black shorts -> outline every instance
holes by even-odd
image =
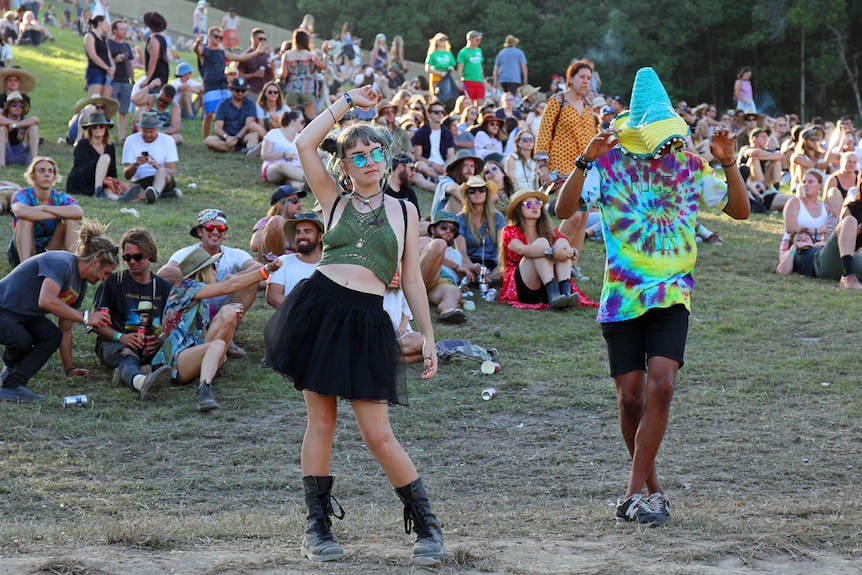
[[[526,286],[521,276],[519,267],[515,272],[515,280],[518,302],[526,304],[548,303],[547,293],[545,289],[541,288],[534,290]]]
[[[679,304],[666,308],[652,308],[641,316],[630,320],[602,324],[602,332],[607,345],[611,377],[634,371],[646,371],[648,359],[656,356],[665,357],[679,362],[681,368],[684,364],[684,355],[689,319],[689,312],[684,305]]]

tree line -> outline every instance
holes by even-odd
[[[734,79],[743,65],[752,67],[756,101],[765,112],[799,113],[808,118],[819,115],[831,120],[849,113],[862,121],[862,103],[859,92],[859,60],[862,53],[862,2],[843,0],[730,0],[720,3],[703,0],[600,0],[578,3],[560,0],[416,0],[348,2],[344,0],[243,0],[239,13],[290,29],[298,25],[306,12],[315,15],[315,32],[321,40],[329,38],[347,20],[354,22],[354,36],[364,39],[363,47],[370,47],[376,34],[383,32],[390,43],[395,34],[404,37],[406,59],[423,62],[430,37],[440,30],[448,34],[455,54],[464,44],[465,33],[473,28],[482,32],[487,75],[491,75],[494,58],[509,33],[517,36],[529,62],[530,83],[548,89],[552,74],[563,74],[571,60],[586,57],[594,61],[602,79],[602,92],[628,98],[636,69],[649,65],[656,69],[674,100],[685,100],[691,105],[707,101],[731,109]],[[224,9],[235,0],[211,0],[212,5]]]

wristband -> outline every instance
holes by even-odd
[[[727,165],[723,164],[721,164],[722,167],[726,169],[727,168],[734,166],[736,163],[737,162],[733,161],[731,163]]]
[[[121,332],[117,331],[113,336],[113,341],[116,342],[120,342],[122,334]]]
[[[588,161],[585,156],[581,153],[576,159],[574,164],[576,168],[581,170],[585,172],[589,171],[594,165],[594,161]]]
[[[87,325],[89,317],[89,311],[87,310],[86,309],[83,313],[83,319],[82,323],[85,325]]]
[[[349,93],[345,92],[344,97],[350,108],[354,108],[356,106],[355,105],[352,99],[349,95]]]
[[[265,266],[259,268],[261,274],[263,278],[263,279],[268,281],[269,277],[269,275],[267,271]]]

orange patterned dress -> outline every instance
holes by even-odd
[[[598,133],[597,119],[591,107],[584,100],[584,109],[583,114],[579,114],[572,104],[559,96],[549,97],[546,109],[542,117],[536,143],[536,157],[541,158],[543,154],[548,157],[548,171],[552,172],[556,169],[560,175],[569,174],[573,169],[574,160],[586,149],[591,139]]]

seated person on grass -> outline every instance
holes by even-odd
[[[24,188],[15,193],[10,201],[12,216],[12,237],[7,254],[13,268],[36,254],[53,250],[63,251],[72,249],[78,237],[78,221],[84,217],[83,210],[72,197],[53,188],[58,179],[57,164],[53,159],[46,157],[35,157],[24,175],[30,187]]]
[[[777,151],[768,150],[769,134],[767,130],[758,127],[749,134],[749,146],[740,152],[740,157],[744,152],[747,157],[745,161],[739,160],[740,165],[745,164],[749,169],[749,176],[746,182],[750,197],[761,204],[769,211],[781,211],[791,196],[778,192],[783,172],[782,165],[785,155]]]
[[[178,147],[183,141],[181,134],[182,111],[179,104],[175,102],[176,90],[171,84],[162,87],[158,93],[152,94],[145,90],[138,91],[130,100],[137,106],[135,112],[136,122],[138,122],[144,113],[150,111],[156,113],[159,120],[159,132],[170,136]]]
[[[95,353],[104,365],[114,369],[113,383],[121,383],[140,393],[141,400],[171,380],[171,368],[166,366],[146,374],[142,373],[144,365],[149,371],[149,364],[163,342],[161,316],[171,287],[170,283],[152,272],[151,265],[157,262],[158,250],[154,238],[145,228],[135,228],[126,232],[120,240],[120,255],[128,266],[127,270],[114,272],[101,284],[94,298],[96,308],[108,308],[111,320],[110,325],[97,327],[95,331],[98,336],[95,346]],[[142,326],[145,331],[142,335],[139,330]]]
[[[454,247],[455,239],[459,234],[459,226],[456,215],[440,209],[434,216],[432,222],[428,227],[428,236],[419,237],[420,268],[430,303],[436,305],[440,322],[457,324],[466,322],[466,316],[459,306],[462,299],[462,293],[459,285],[461,275],[466,271],[462,265],[462,254]]]
[[[257,107],[254,101],[246,97],[248,89],[248,82],[242,78],[235,78],[230,85],[231,97],[224,100],[216,107],[215,116],[214,134],[204,139],[205,145],[211,150],[220,152],[237,151],[242,151],[253,157],[259,150],[259,142],[267,135],[264,129],[257,119]]]
[[[858,220],[852,216],[846,216],[838,225],[834,233],[824,242],[822,238],[815,241],[807,230],[802,230],[792,233],[790,239],[790,247],[781,257],[775,273],[784,275],[794,272],[810,277],[837,280],[842,288],[853,290],[862,290],[862,284],[857,277],[862,277],[862,255],[854,251],[858,235]]]
[[[295,190],[288,185],[284,185],[277,188],[270,198],[271,206],[267,214],[255,224],[250,242],[250,251],[255,255],[255,259],[262,264],[266,263],[264,254],[273,254],[279,256],[296,252],[292,237],[286,237],[284,231],[285,222],[293,218],[302,211],[301,200],[308,194],[303,190]]]

